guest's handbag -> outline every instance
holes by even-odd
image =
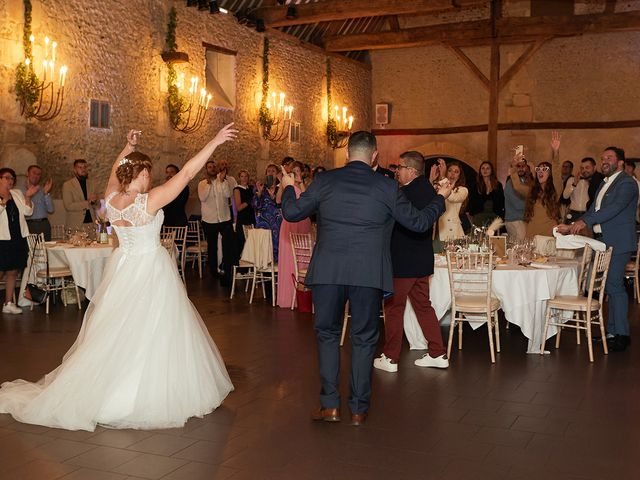
[[[306,289],[304,283],[296,279],[294,274],[292,274],[292,278],[296,289],[296,298],[297,308],[299,312],[304,313],[312,313],[312,294],[311,290]]]
[[[37,304],[41,304],[45,302],[47,298],[48,294],[47,290],[33,283],[27,283],[24,293],[24,297],[32,302]],[[27,275],[27,279],[30,279],[32,269],[35,257],[35,246],[31,254],[31,260],[29,269],[29,273]]]

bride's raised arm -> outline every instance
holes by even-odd
[[[119,182],[116,175],[116,171],[122,159],[134,151],[139,139],[141,131],[130,130],[127,135],[127,143],[114,162],[107,185],[104,196],[105,199],[110,193],[119,189]]]
[[[219,146],[227,141],[235,139],[238,130],[232,128],[233,124],[232,122],[221,129],[217,134],[203,149],[190,159],[178,173],[165,183],[152,189],[149,193],[147,200],[147,211],[152,214],[176,198],[184,188],[197,174],[203,167],[206,162],[217,148]]]

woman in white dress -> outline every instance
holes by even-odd
[[[445,202],[446,209],[444,214],[439,219],[438,227],[439,229],[439,239],[442,241],[452,240],[464,237],[464,233],[460,219],[460,213],[466,203],[468,196],[468,190],[465,185],[465,179],[463,171],[460,165],[456,162],[451,162],[447,168],[447,177],[453,188],[452,192]]]
[[[4,383],[0,389],[0,413],[10,413],[17,421],[64,429],[93,431],[97,424],[112,428],[154,429],[180,427],[192,416],[203,416],[218,407],[233,388],[223,361],[200,316],[188,298],[174,262],[158,240],[164,215],[161,208],[175,198],[198,172],[219,145],[235,137],[236,131],[227,125],[169,181],[149,191],[151,162],[146,155],[134,151],[137,140],[136,131],[129,132],[127,145],[114,163],[105,194],[108,216],[117,233],[120,244],[107,263],[102,281],[88,308],[78,337],[57,368],[35,384],[21,380]]]

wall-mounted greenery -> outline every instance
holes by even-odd
[[[167,100],[170,120],[173,125],[178,125],[181,121],[186,102],[180,93],[177,84],[178,80],[176,71],[172,62],[167,62],[168,72],[167,80],[168,84],[168,96]],[[176,53],[178,46],[176,40],[177,12],[174,6],[170,11],[165,46],[165,51],[169,53]]]
[[[259,122],[262,128],[263,134],[263,138],[267,139],[270,133],[273,123],[273,118],[267,106],[267,101],[269,93],[269,40],[265,36],[264,40],[263,57],[263,67],[262,90],[262,98],[259,113]]]
[[[17,66],[16,73],[15,89],[17,100],[21,103],[22,112],[27,118],[32,117],[35,113],[35,105],[38,99],[40,82],[34,70],[32,46],[30,39],[32,32],[31,28],[32,18],[32,5],[30,0],[23,0],[24,6],[24,19],[23,44],[25,60],[29,59],[29,64],[22,62]]]
[[[336,121],[333,117],[332,108],[333,104],[332,100],[331,83],[331,64],[329,59],[327,59],[326,67],[327,81],[327,107],[328,111],[327,130],[326,129],[328,141],[332,145],[338,142],[339,138]]]

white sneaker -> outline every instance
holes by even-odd
[[[16,306],[13,302],[9,302],[9,303],[4,304],[2,308],[2,313],[15,314],[21,314],[23,313],[22,309]]]
[[[427,353],[421,358],[414,361],[415,366],[425,367],[444,368],[448,368],[449,364],[448,360],[444,354],[438,357],[434,358]]]
[[[373,365],[375,368],[383,370],[392,373],[398,372],[398,365],[385,356],[383,353],[379,358],[375,358]]]

